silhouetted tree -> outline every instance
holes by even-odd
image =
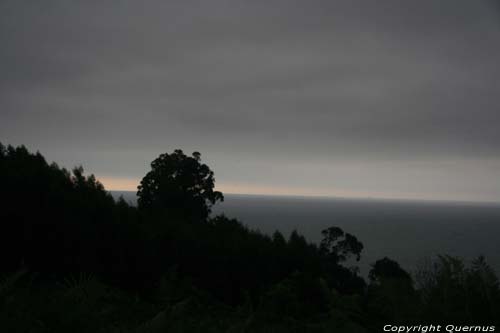
[[[348,259],[353,254],[358,262],[359,262],[363,248],[363,244],[358,241],[356,237],[348,233],[344,233],[342,229],[338,227],[331,227],[322,231],[323,239],[320,244],[320,249],[326,254],[333,258],[335,262],[342,262]]]
[[[383,258],[376,261],[372,266],[372,268],[369,273],[369,279],[374,283],[379,283],[385,279],[400,279],[412,282],[411,281],[411,276],[404,270],[400,266],[397,262],[386,257]]]
[[[493,323],[500,323],[500,291],[498,279],[490,266],[486,264],[483,257],[476,258],[468,268],[462,259],[455,257],[444,255],[418,269],[416,276],[416,280],[423,304],[423,318],[427,320],[437,322],[476,323],[480,324],[489,321]]]
[[[212,205],[219,201],[223,201],[224,197],[220,191],[214,191],[214,174],[206,164],[201,163],[201,153],[195,152],[190,156],[185,155],[182,150],[176,150],[171,154],[166,153],[161,155],[151,163],[151,169],[142,180],[138,188],[138,206],[140,210],[160,211],[165,212],[177,218],[183,218],[191,221],[196,220],[206,220],[210,213]]]
[[[406,271],[402,269],[398,263],[386,257],[382,259],[378,260],[373,264],[369,274],[370,283],[367,294],[367,305],[373,321],[383,325],[384,322],[389,321],[403,324],[415,321],[418,317],[418,311],[419,301],[418,296],[413,286],[413,282],[410,275]]]

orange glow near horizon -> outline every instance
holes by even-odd
[[[221,183],[217,184],[216,189],[226,194],[270,195],[283,196],[329,197],[352,198],[368,198],[391,199],[437,200],[443,200],[440,198],[426,198],[414,193],[379,193],[367,191],[354,191],[343,189],[337,189],[333,190],[329,189],[307,188],[301,187],[275,186],[268,186],[245,183]],[[114,177],[100,177],[99,180],[108,191],[136,191],[140,181],[139,179]],[[460,198],[455,199],[460,201]]]
[[[221,183],[216,185],[216,189],[224,193],[233,194],[273,195],[285,195],[308,196],[345,196],[349,197],[362,195],[365,196],[372,196],[374,193],[360,193],[349,191],[338,191],[334,192],[315,189],[310,189],[299,187],[270,186],[266,186],[243,183]],[[114,191],[136,191],[139,184],[139,179],[112,177],[101,177],[99,180],[107,190]]]
[[[98,179],[104,186],[106,190],[111,191],[136,191],[140,181],[137,179],[131,178],[109,177],[99,177]]]

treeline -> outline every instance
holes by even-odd
[[[179,150],[158,156],[138,188],[138,207],[131,206],[122,199],[116,201],[92,175],[86,177],[81,166],[69,171],[53,163],[49,164],[40,153],[31,153],[24,147],[6,147],[0,144],[0,288],[0,331],[5,332],[351,332],[379,331],[386,324],[406,324],[439,323],[497,325],[500,317],[500,287],[494,272],[481,257],[467,267],[457,258],[441,256],[412,276],[392,260],[385,257],[373,264],[366,282],[351,265],[362,256],[363,245],[356,237],[334,226],[323,231],[323,241],[319,244],[310,243],[295,231],[287,238],[278,231],[270,236],[251,230],[235,219],[224,216],[212,216],[210,207],[223,199],[223,194],[214,190],[214,174],[196,151],[189,157]]]

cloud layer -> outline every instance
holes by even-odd
[[[215,170],[219,183],[230,189],[273,188],[292,193],[342,194],[475,200],[500,200],[500,43],[500,11],[494,1],[383,1],[224,1],[1,1],[0,5],[0,141],[28,145],[69,166],[82,163],[103,179],[138,179],[146,172],[150,160],[160,153],[183,147],[186,151],[199,150]]]

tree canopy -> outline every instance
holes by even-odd
[[[151,169],[145,176],[138,187],[138,205],[140,210],[152,210],[163,211],[178,218],[183,218],[192,221],[206,220],[210,213],[212,205],[219,201],[223,201],[224,198],[222,193],[214,190],[215,183],[214,174],[207,165],[201,162],[201,154],[197,152],[192,153],[192,156],[185,155],[182,150],[176,150],[170,154],[166,153],[162,154],[151,163]]]
[[[355,256],[357,262],[361,257],[361,253],[363,249],[363,244],[354,236],[348,233],[344,233],[342,229],[338,227],[331,227],[322,231],[323,239],[320,244],[320,247],[322,251],[330,256],[336,262],[342,262],[347,260],[351,255]]]

